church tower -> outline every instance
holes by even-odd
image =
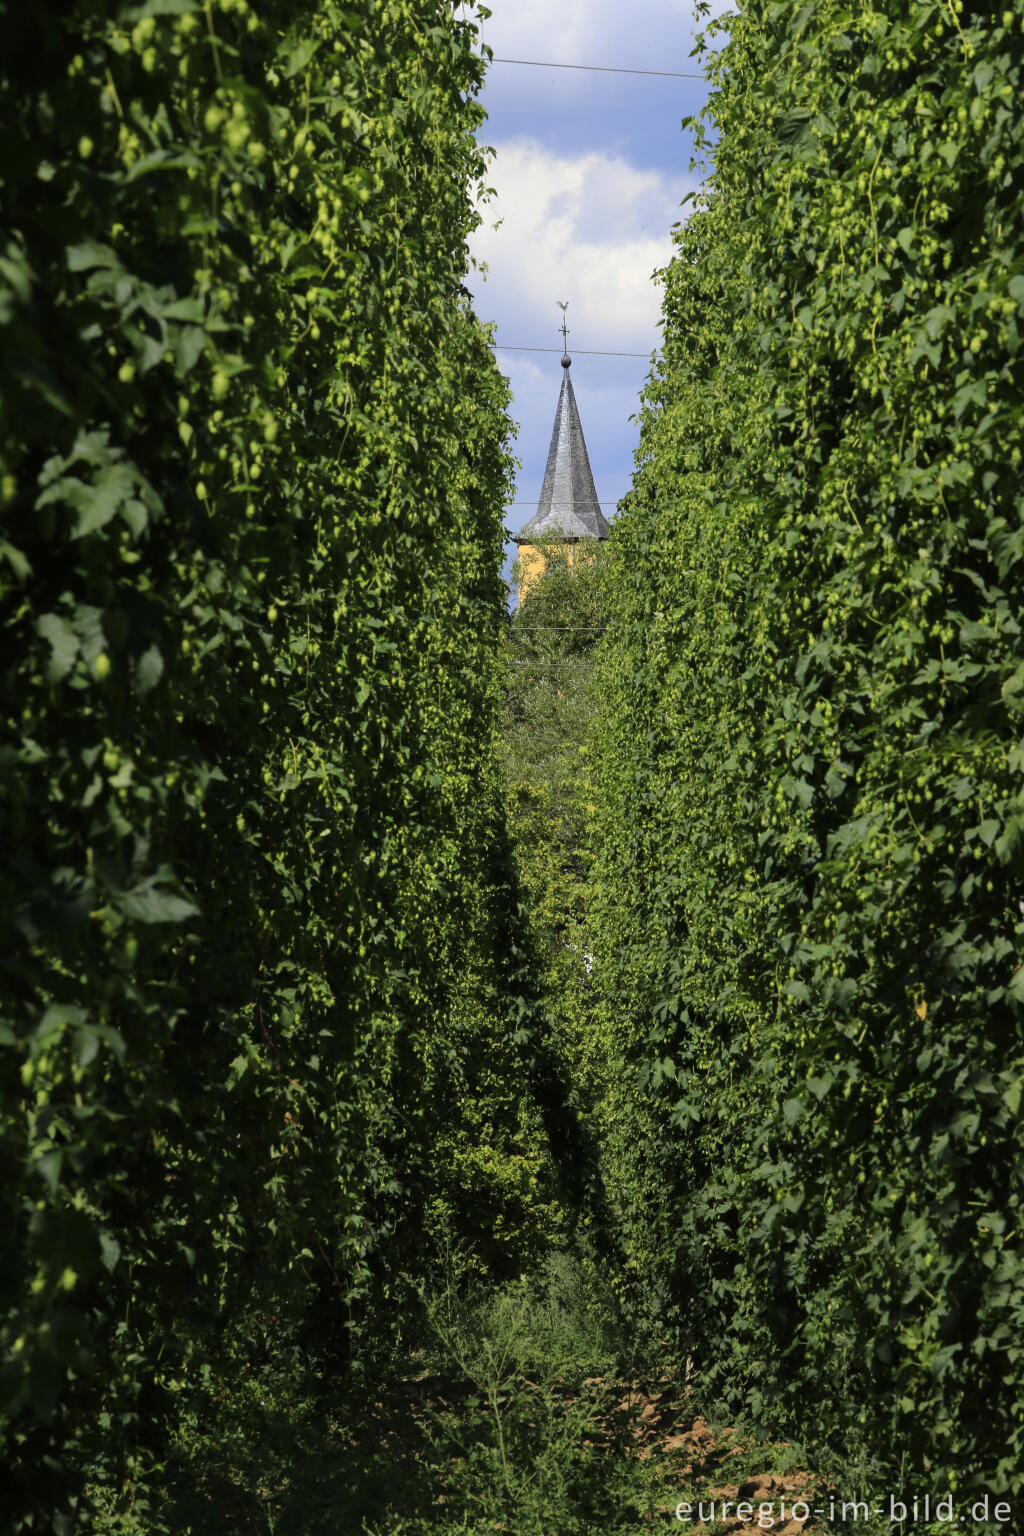
[[[586,540],[607,540],[610,530],[598,500],[570,374],[571,359],[566,350],[561,359],[563,374],[541,494],[537,510],[515,538],[519,553],[519,603],[523,602],[531,586],[546,569],[544,552],[537,542],[555,542],[568,546],[567,555],[570,567],[586,554]],[[563,318],[562,335],[565,346],[567,333]]]

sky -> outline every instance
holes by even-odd
[[[511,382],[519,431],[514,450],[519,462],[515,502],[505,510],[505,527],[517,532],[536,510],[561,380],[560,300],[567,302],[572,378],[599,498],[609,518],[630,484],[638,434],[638,399],[658,343],[661,290],[653,275],[672,256],[671,230],[687,213],[679,206],[698,180],[690,170],[693,143],[680,121],[703,107],[708,89],[703,79],[593,73],[500,63],[502,58],[703,74],[691,55],[699,29],[692,0],[560,0],[488,0],[493,15],[482,23],[482,42],[494,51],[481,100],[488,114],[479,139],[495,151],[487,179],[496,194],[482,206],[484,221],[471,240],[471,255],[488,270],[472,272],[467,280],[479,318],[496,323],[499,365]],[[555,348],[551,353],[502,350],[502,345]],[[587,356],[590,351],[637,353],[635,357]],[[714,0],[713,15],[733,9],[727,0]]]

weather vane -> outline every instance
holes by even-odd
[[[568,302],[556,301],[556,302],[563,312],[563,321],[560,329],[563,337],[563,351],[567,353],[567,338],[568,332],[565,317],[565,312],[568,307]]]

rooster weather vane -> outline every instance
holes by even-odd
[[[567,356],[567,338],[568,332],[566,324],[565,313],[568,307],[568,302],[556,301],[559,307],[563,312],[563,320],[560,328],[563,339],[563,351]]]

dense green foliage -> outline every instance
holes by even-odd
[[[605,588],[611,577],[608,546],[594,542],[583,559],[581,550],[553,540],[543,547],[548,569],[529,586],[527,597],[510,616],[503,642],[504,698],[500,752],[510,844],[522,906],[529,967],[534,980],[534,1006],[525,1024],[540,1048],[534,1050],[534,1098],[549,1105],[548,1139],[563,1173],[570,1168],[573,1176],[561,1182],[569,1232],[589,1225],[602,1251],[609,1236],[597,1154],[599,1131],[594,1116],[603,1100],[609,1054],[599,1021],[600,989],[593,971],[590,888],[596,794],[592,750],[596,715],[595,658],[606,625]]]
[[[1024,0],[995,13],[967,1],[747,0],[711,70],[717,85],[703,133],[715,165],[666,274],[664,348],[645,395],[636,481],[610,546],[570,569],[557,550],[518,612],[503,614],[500,511],[509,494],[508,393],[462,285],[482,174],[473,18],[437,0],[0,3],[0,604],[4,617],[0,1002],[0,1424],[13,1530],[171,1530],[226,1469],[215,1426],[230,1404],[226,1455],[255,1457],[266,1398],[323,1426],[326,1384],[378,1348],[405,1393],[416,1326],[437,1336],[416,1360],[468,1402],[416,1412],[408,1520],[515,1522],[522,1531],[649,1518],[660,1491],[575,1451],[609,1409],[583,1373],[631,1369],[608,1286],[647,1350],[672,1329],[705,1394],[839,1456],[1024,1493],[1024,1270],[1020,1258],[1024,859],[1020,315],[1024,305]],[[589,1224],[580,1271],[534,1268]],[[343,1432],[380,1486],[381,1444],[360,1444],[351,1417]]]
[[[0,7],[2,219],[0,274],[3,676],[2,1073],[0,1327],[7,1526],[67,1530],[90,1517],[80,1492],[83,1467],[131,1498],[176,1406],[216,1381],[229,1327],[233,1349],[276,1352],[310,1337],[342,1353],[371,1296],[385,1325],[392,1277],[421,1268],[433,1241],[475,1242],[482,1207],[516,1229],[482,1264],[544,1229],[531,1183],[541,1138],[499,1040],[510,967],[495,952],[508,893],[492,744],[500,686],[500,509],[508,494],[507,391],[461,285],[482,170],[473,17],[433,0],[353,0],[344,4],[83,0]],[[500,960],[504,991],[478,989],[497,1012],[466,1002],[471,967],[488,977]]]
[[[727,1430],[713,1441],[664,1358],[637,1360],[628,1331],[615,1321],[604,1275],[589,1260],[560,1254],[531,1276],[501,1283],[445,1285],[425,1298],[413,1346],[392,1360],[383,1380],[361,1381],[351,1374],[312,1392],[309,1376],[287,1356],[273,1361],[271,1370],[247,1371],[243,1363],[212,1411],[203,1416],[185,1415],[175,1442],[175,1462],[137,1518],[117,1521],[98,1513],[94,1536],[149,1536],[155,1522],[176,1533],[258,1536],[285,1530],[306,1536],[484,1536],[501,1529],[523,1536],[588,1536],[595,1528],[608,1536],[647,1536],[681,1498],[698,1498],[726,1478],[734,1489],[752,1473],[784,1473],[800,1461],[792,1447],[750,1446]]]
[[[638,1296],[678,1324],[706,1387],[809,1439],[991,1488],[1024,1489],[1024,1268],[1021,1264],[1024,872],[1021,426],[1024,286],[1024,3],[900,0],[882,7],[839,0],[749,0],[730,22],[706,124],[715,164],[666,272],[664,348],[646,392],[635,486],[613,531],[618,577],[611,595],[600,788],[598,957],[627,1079],[610,1111],[634,1127],[614,1140],[608,1172]]]
[[[586,1075],[584,1061],[592,1041],[591,941],[589,937],[588,898],[594,794],[591,771],[591,746],[594,718],[594,660],[605,625],[603,590],[609,574],[606,547],[595,546],[591,559],[572,564],[568,546],[553,543],[545,550],[549,567],[508,621],[503,650],[505,688],[501,753],[510,831],[524,903],[529,913],[536,959],[538,988],[546,1000],[554,1029],[563,1036],[559,1050],[578,1087]]]

